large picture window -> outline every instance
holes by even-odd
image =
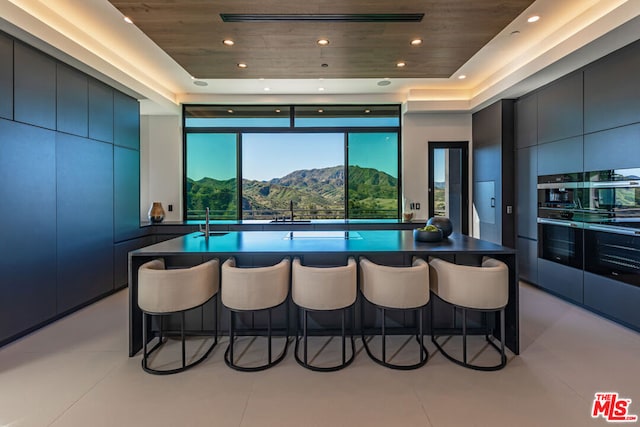
[[[400,181],[399,170],[399,106],[347,106],[298,107],[292,106],[184,106],[185,218],[190,221],[204,218],[205,209],[209,207],[212,219],[290,219],[293,212],[294,219],[366,219],[399,218]]]

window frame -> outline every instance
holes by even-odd
[[[242,142],[243,134],[253,133],[278,134],[312,133],[316,134],[329,133],[342,133],[344,137],[344,153],[345,193],[344,202],[345,220],[349,220],[348,197],[348,167],[349,163],[348,150],[348,142],[349,134],[358,133],[397,133],[397,168],[398,172],[397,183],[397,202],[398,220],[401,220],[402,210],[402,133],[401,104],[378,104],[374,105],[358,104],[339,104],[313,105],[311,106],[321,108],[342,107],[367,107],[371,108],[380,107],[397,109],[398,117],[398,126],[352,126],[302,127],[294,127],[295,112],[296,104],[290,104],[258,105],[262,107],[289,107],[290,118],[288,127],[186,127],[186,109],[190,107],[203,106],[200,104],[182,104],[182,153],[183,157],[182,180],[182,193],[183,217],[184,221],[190,220],[187,215],[187,134],[204,133],[227,134],[232,133],[236,135],[236,168],[237,190],[236,199],[237,207],[235,221],[242,221]],[[214,104],[218,106],[233,109],[244,105]],[[306,108],[311,105],[306,105],[299,105]]]

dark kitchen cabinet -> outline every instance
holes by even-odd
[[[13,47],[14,43],[12,39],[0,33],[0,118],[13,119],[13,78],[14,58]]]
[[[583,134],[583,75],[581,71],[562,78],[547,86],[538,92],[538,103],[537,107],[538,119],[538,144],[577,136]]]
[[[516,203],[516,214],[517,236],[526,237],[532,239],[537,239],[537,183],[538,167],[537,146],[530,146],[532,147],[523,148],[516,151],[516,178],[517,182]]]
[[[516,148],[519,149],[532,146],[538,144],[538,136],[537,132],[538,120],[538,115],[537,111],[538,105],[538,98],[537,93],[533,93],[517,100],[515,104],[515,138]]]
[[[56,129],[56,62],[50,57],[17,41],[14,46],[14,120],[49,129]]]
[[[584,167],[585,171],[590,171],[616,169],[635,168],[640,167],[640,124],[636,124],[594,133],[590,134],[584,136]]]
[[[139,136],[139,104],[137,100],[130,97],[119,92],[114,92],[114,144],[120,146],[136,150],[140,149]]]
[[[518,237],[517,239],[518,263],[518,268],[519,278],[527,281],[531,283],[538,283],[537,266],[538,259],[537,252],[537,241],[528,238]]]
[[[114,235],[114,241],[118,242],[137,237],[139,232],[140,222],[140,156],[138,151],[115,146],[113,154],[114,168],[114,222],[115,226]]]
[[[114,220],[113,197],[113,145],[75,136],[58,133],[56,144],[57,182],[57,241],[58,287],[57,291],[58,313],[65,312],[113,290],[113,228]]]
[[[632,285],[621,282],[605,277],[587,272],[584,272],[584,304],[588,307],[616,320],[620,321],[637,329],[640,328],[640,298],[640,288]]]
[[[479,216],[480,238],[510,247],[515,247],[515,216],[513,212],[515,201],[514,144],[514,100],[501,100],[473,114],[472,119],[473,153],[473,202]]]
[[[42,323],[56,314],[56,193],[55,132],[11,121],[0,119],[0,199],[3,205],[0,211],[0,245],[2,249],[0,256],[0,312],[3,320],[0,324],[0,342]]]
[[[97,80],[89,79],[88,84],[88,116],[89,138],[106,142],[113,143],[114,123],[114,93],[113,89]]]
[[[537,146],[538,156],[537,166],[538,170],[538,175],[547,175],[578,172],[583,172],[583,136],[576,137],[545,144],[541,144]]]
[[[544,259],[538,258],[538,279],[537,284],[543,288],[579,304],[583,304],[583,270],[571,267]]]
[[[154,243],[154,236],[146,236],[114,244],[114,289],[118,289],[124,287],[128,284],[128,253],[133,250],[148,246]]]
[[[88,84],[86,75],[63,64],[57,63],[57,131],[85,137],[88,137]]]
[[[585,133],[589,133],[619,126],[640,122],[640,61],[640,41],[634,43],[615,52],[589,65],[584,72],[584,107]]]

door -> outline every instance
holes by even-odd
[[[468,235],[468,142],[430,142],[428,144],[429,168],[429,217],[438,216],[445,216],[451,220],[454,232]]]

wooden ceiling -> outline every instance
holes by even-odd
[[[362,0],[151,0],[144,1],[108,0],[190,74],[198,79],[259,78],[273,79],[320,78],[448,78],[535,0],[404,0],[400,1]],[[312,21],[260,22],[223,22],[220,14],[296,14],[307,15],[330,14],[425,14],[421,22],[338,22]],[[327,38],[331,43],[324,47],[317,45],[317,39]],[[411,46],[410,41],[416,38],[424,40],[421,46]],[[221,42],[230,38],[236,44],[228,47]],[[400,61],[407,63],[403,69],[395,66]],[[238,68],[237,63],[246,63],[248,68]]]

